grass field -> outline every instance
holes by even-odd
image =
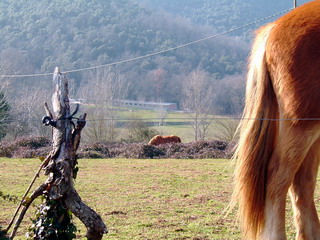
[[[232,189],[232,166],[229,160],[216,159],[198,160],[176,160],[172,159],[138,160],[119,159],[87,160],[81,159],[79,163],[80,169],[76,184],[76,188],[85,202],[99,213],[109,228],[109,233],[102,239],[127,240],[133,239],[150,240],[164,239],[179,240],[191,239],[196,240],[206,240],[215,239],[223,240],[240,239],[239,229],[234,214],[224,217],[223,212],[228,203]],[[39,165],[39,161],[34,159],[8,159],[0,158],[0,191],[21,198],[31,179]],[[0,198],[0,226],[6,227],[18,203],[8,202]],[[16,239],[25,239],[24,234],[31,222],[29,218],[34,214],[35,209],[30,209]],[[78,228],[78,239],[84,239],[85,228],[77,219],[76,224]],[[288,216],[288,239],[294,239],[292,219]],[[41,176],[36,185],[45,179]],[[317,203],[319,203],[319,192],[317,192]],[[291,215],[289,210],[287,215]]]
[[[159,118],[160,116],[159,111],[153,110],[136,109],[122,108],[118,109],[118,108],[114,110],[114,114],[119,123],[126,124],[130,123],[132,119],[140,119],[138,120],[146,119],[143,121],[148,123],[152,129],[156,130],[159,134],[164,135],[175,135],[179,136],[182,140],[182,142],[189,142],[194,141],[194,130],[191,124],[193,123],[192,114],[187,113],[175,111],[169,111],[166,115],[161,126],[159,124],[161,120]],[[229,119],[225,116],[208,115],[207,118],[223,118],[222,120],[216,119],[210,121],[210,126],[206,135],[206,140],[230,140],[230,134],[231,138],[239,121],[235,120]],[[116,138],[117,140],[124,139],[128,138],[128,129],[123,126],[115,128],[117,137]],[[88,114],[88,119],[102,118],[93,115]],[[85,131],[89,129],[91,125],[90,120],[85,129]],[[226,133],[226,126],[233,127]],[[92,140],[84,138],[84,141],[90,141]],[[225,127],[222,126],[225,125],[220,123],[226,123]],[[180,125],[176,125],[177,122]]]

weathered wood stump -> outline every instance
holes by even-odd
[[[53,80],[55,84],[55,91],[52,97],[53,114],[46,103],[45,106],[47,116],[43,118],[43,123],[48,126],[51,126],[53,130],[53,148],[40,168],[45,170],[45,175],[48,175],[48,179],[31,194],[30,198],[24,201],[22,210],[13,230],[9,238],[13,239],[22,220],[27,210],[35,198],[41,195],[45,195],[52,200],[61,200],[66,207],[77,217],[83,222],[87,229],[87,240],[98,240],[102,239],[103,234],[107,233],[107,229],[100,216],[83,202],[74,187],[73,181],[73,177],[76,173],[75,168],[77,161],[76,152],[80,144],[81,132],[86,123],[86,114],[81,115],[78,119],[74,117],[78,110],[78,105],[75,111],[71,114],[70,109],[68,93],[68,82],[66,77],[56,68],[53,76]],[[72,121],[75,119],[77,120],[76,124]]]

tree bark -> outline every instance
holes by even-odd
[[[78,119],[74,117],[78,110],[79,105],[74,112],[70,114],[70,109],[68,93],[68,82],[66,77],[56,68],[53,76],[53,80],[55,85],[55,91],[52,97],[53,112],[52,114],[47,104],[45,104],[45,109],[47,116],[43,118],[43,123],[48,126],[52,126],[53,130],[53,148],[48,157],[49,162],[44,165],[45,175],[48,175],[48,179],[32,194],[30,199],[26,202],[15,225],[14,229],[10,237],[13,239],[24,216],[32,201],[37,197],[44,194],[52,200],[62,200],[70,211],[83,222],[87,229],[87,240],[101,240],[104,233],[107,233],[107,228],[100,216],[83,202],[74,187],[73,180],[76,174],[75,167],[77,163],[77,159],[76,152],[79,146],[81,137],[81,132],[86,123],[86,114],[81,115]],[[72,120],[77,119],[76,125]]]
[[[56,88],[52,98],[53,110],[55,118],[53,126],[53,149],[51,153],[52,159],[46,169],[46,174],[53,175],[53,183],[48,192],[49,197],[52,199],[58,199],[62,198],[69,210],[83,222],[87,229],[87,238],[90,240],[98,240],[102,239],[103,234],[107,233],[107,229],[100,216],[83,202],[73,186],[73,169],[77,162],[76,156],[76,152],[80,142],[81,135],[81,131],[85,125],[86,114],[79,117],[76,125],[73,124],[72,119],[78,108],[76,110],[73,114],[70,114],[70,110],[68,94],[68,82],[65,76],[59,72],[58,68],[56,68],[53,78]]]

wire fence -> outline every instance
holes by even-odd
[[[178,117],[174,118],[170,117],[166,118],[118,118],[120,117],[112,118],[113,117],[108,118],[86,119],[86,122],[110,121],[127,122],[137,121],[152,122],[161,122],[168,123],[178,121],[184,122],[191,121],[209,121],[234,120],[241,121],[245,120],[260,121],[320,121],[320,117],[318,118],[248,118],[233,116],[220,116],[218,117]],[[0,120],[0,124],[6,124],[18,122],[25,122],[27,120],[26,119],[7,119],[5,120]],[[39,118],[40,119],[27,119],[30,122],[39,122],[43,121]]]
[[[248,27],[265,21],[284,14],[292,10],[294,8],[290,8],[273,14],[253,21],[248,23],[228,30],[224,32],[219,33],[203,38],[183,44],[174,47],[159,51],[136,57],[105,64],[82,68],[65,71],[63,72],[64,74],[93,70],[97,69],[131,62],[136,61],[158,55],[173,51],[193,45],[207,40],[216,38]],[[237,116],[220,116],[218,117],[213,117],[197,118],[197,120],[202,121],[225,120],[236,120],[240,121],[244,120],[263,121],[319,121],[320,117],[318,118],[245,118]],[[172,121],[194,121],[196,117],[189,117],[175,118],[170,117],[166,118],[110,118],[88,119],[87,122],[104,121],[165,121],[163,122]],[[35,73],[31,74],[22,74],[0,75],[0,78],[18,78],[35,77],[52,76],[54,73]],[[0,120],[0,122],[5,124],[17,122],[26,121],[21,119],[3,119],[5,120]],[[37,122],[41,122],[41,119],[28,119],[28,121]]]
[[[294,8],[290,8],[265,17],[261,18],[240,26],[232,28],[226,31],[209,36],[183,44],[163,50],[159,51],[132,58],[122,60],[104,64],[88,67],[75,69],[61,72],[65,74],[69,73],[73,73],[98,69],[117,65],[131,62],[140,60],[158,55],[159,55],[173,51],[193,45],[197,44],[201,42],[223,36],[236,31],[242,29],[264,22],[273,18],[284,14],[292,10]],[[32,74],[16,74],[4,75],[0,75],[0,78],[20,78],[35,77],[52,76],[54,73],[34,73]]]

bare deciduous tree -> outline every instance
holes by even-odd
[[[116,120],[117,116],[114,107],[117,103],[118,100],[123,98],[126,96],[128,85],[125,81],[124,77],[117,72],[109,68],[110,69],[98,70],[95,75],[91,75],[87,85],[83,87],[79,95],[85,98],[88,104],[87,111],[90,117],[88,120],[88,125],[84,132],[85,140],[94,141],[114,141],[116,138],[118,133],[116,127]]]
[[[213,87],[210,83],[208,73],[201,69],[197,69],[189,74],[186,78],[183,87],[183,105],[184,109],[189,111],[192,118],[192,126],[194,130],[194,137],[195,141],[199,140],[199,139],[203,140],[207,135],[208,131],[211,121],[208,117],[212,112],[213,100]]]
[[[162,106],[156,109],[157,113],[157,117],[159,120],[159,124],[158,122],[159,127],[165,125],[165,119],[167,118],[168,112],[166,108]]]
[[[48,136],[50,130],[39,124],[39,120],[43,114],[43,108],[41,105],[43,99],[47,100],[49,95],[49,90],[40,88],[32,87],[25,88],[19,95],[19,97],[10,96],[9,100],[13,107],[11,111],[12,124],[8,126],[10,134],[8,134],[8,138],[14,139],[20,136],[31,136],[29,135],[38,136]]]
[[[238,137],[237,130],[239,124],[239,120],[230,118],[231,119],[223,119],[215,121],[216,126],[220,129],[219,130],[215,135],[216,138],[220,140],[222,140],[228,142],[236,141]]]
[[[146,123],[141,120],[137,120],[139,119],[132,121],[129,122],[127,126],[128,132],[128,140],[131,142],[147,142],[154,136],[159,134],[159,132],[155,129],[150,128]]]

